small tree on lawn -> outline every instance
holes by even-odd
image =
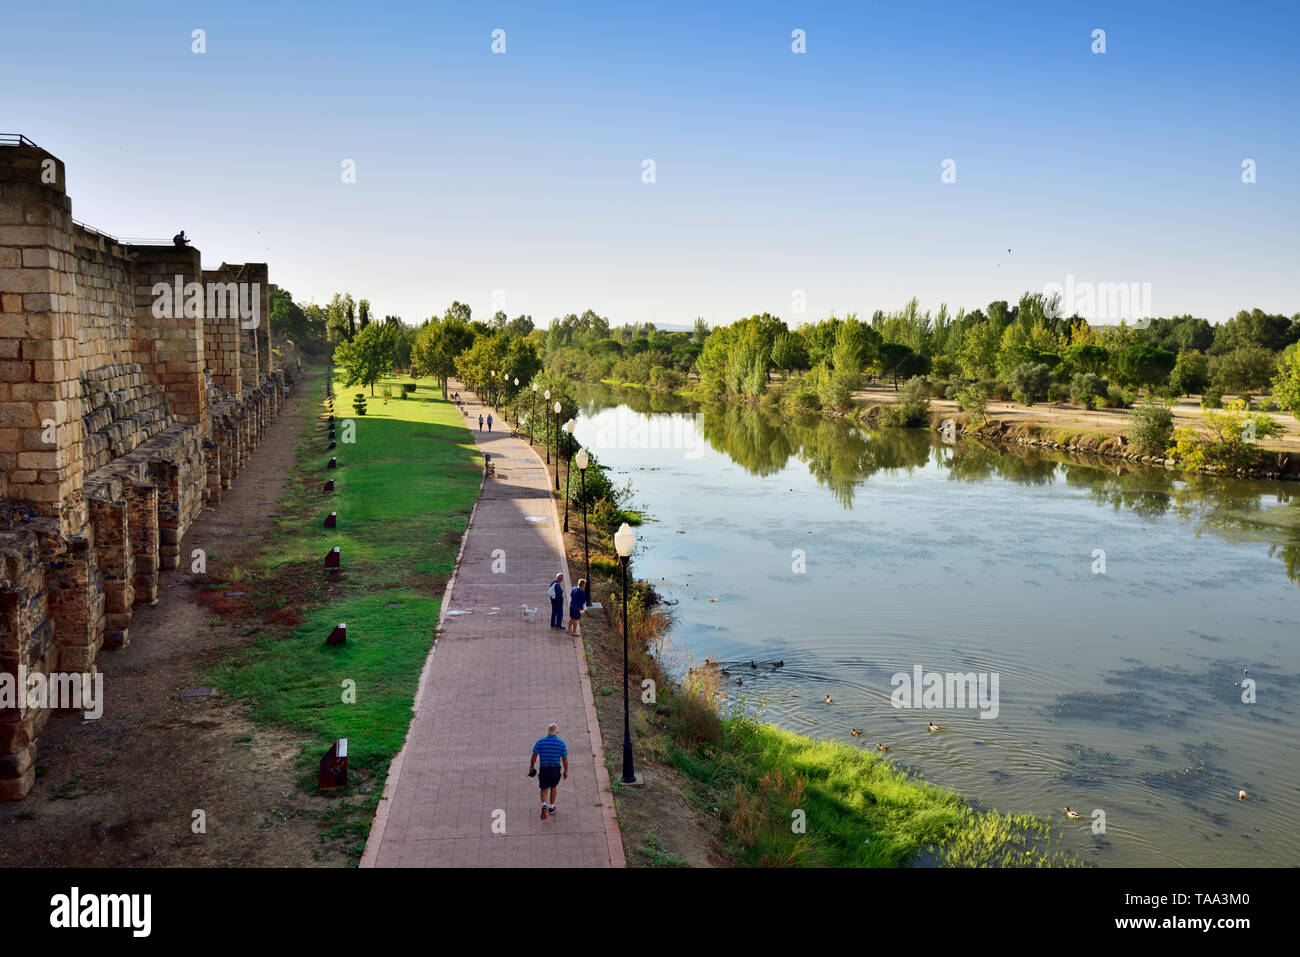
[[[344,386],[349,387],[358,385],[369,386],[373,396],[375,384],[385,375],[392,371],[396,344],[395,331],[392,326],[386,324],[370,323],[350,341],[340,343],[334,352],[334,363],[344,371]]]

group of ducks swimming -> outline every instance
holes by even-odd
[[[1077,820],[1081,818],[1081,814],[1065,805],[1064,814],[1068,819]],[[943,730],[940,726],[931,721],[927,725],[927,731],[932,734],[937,733]],[[893,749],[882,742],[876,742],[876,751],[883,753],[888,753]],[[850,728],[849,732],[852,737],[862,737],[865,733],[859,728]],[[829,693],[823,695],[824,704],[831,705],[835,702]],[[772,670],[784,667],[784,659],[771,663]],[[1238,799],[1244,801],[1248,794],[1243,790],[1238,793]],[[758,666],[755,661],[751,660],[748,667],[752,670],[758,670]],[[725,676],[730,676],[731,672],[723,667],[719,673]],[[743,679],[736,678],[737,685],[743,685]],[[1243,674],[1248,674],[1247,670],[1243,669]]]
[[[771,664],[771,669],[773,670],[784,667],[785,663],[782,659]],[[719,670],[719,673],[724,676],[731,676],[730,670],[724,668]],[[756,670],[759,668],[753,659],[749,663],[749,669]],[[737,677],[736,684],[743,686],[743,679]]]
[[[933,722],[928,722],[927,731],[932,734],[944,730]],[[891,751],[891,747],[881,742],[877,742],[876,746],[876,750],[880,752],[887,753]],[[850,728],[850,735],[854,737],[861,737],[865,733],[860,729],[854,728]],[[828,694],[824,694],[824,702],[829,705],[834,703],[832,697]]]
[[[1064,809],[1066,817],[1070,819],[1078,819],[1082,816],[1067,805]],[[940,726],[931,721],[927,725],[927,731],[932,734],[937,733],[943,730]],[[887,753],[891,751],[891,747],[880,742],[876,742],[876,751]],[[850,735],[854,737],[860,737],[865,733],[860,729],[850,727]],[[824,702],[829,705],[834,703],[832,697],[828,694],[824,694]]]

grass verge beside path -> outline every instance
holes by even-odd
[[[440,605],[480,483],[481,461],[460,414],[431,380],[418,380],[418,389],[403,399],[369,399],[364,417],[352,412],[351,391],[334,382],[338,446],[328,452],[323,369],[309,370],[299,388],[321,397],[302,435],[295,471],[279,504],[275,528],[258,556],[209,587],[208,598],[220,613],[262,619],[266,625],[263,638],[210,672],[209,682],[249,705],[253,721],[291,728],[310,736],[300,760],[300,787],[314,792],[320,757],[336,738],[348,738],[350,783],[325,817],[322,840],[342,841],[354,865],[359,860],[388,769],[406,736],[419,676],[435,635]],[[347,624],[347,643],[327,646],[326,636],[340,621]],[[342,569],[328,572],[323,566],[327,551],[340,547]],[[355,442],[346,442],[345,419],[355,423]],[[230,602],[231,586],[247,591],[247,599]],[[337,511],[337,529],[324,528],[324,517]],[[333,478],[335,493],[322,493],[324,481]],[[336,470],[326,468],[331,456],[338,458]]]

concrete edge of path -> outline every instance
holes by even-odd
[[[385,833],[392,797],[403,768],[411,731],[414,726],[423,692],[431,672],[439,634],[442,630],[448,605],[484,486],[486,477],[485,473],[480,479],[480,488],[463,533],[454,565],[446,585],[441,602],[434,638],[421,671],[411,708],[412,714],[401,749],[391,762],[384,789],[378,804],[363,854],[359,863],[358,868],[373,868]]]
[[[598,790],[601,800],[602,814],[611,867],[626,868],[626,858],[617,819],[612,788],[605,760],[605,747],[593,696],[583,640],[580,634],[573,639],[577,659],[579,676],[588,728],[596,749],[594,759]],[[568,564],[567,547],[554,494],[549,497],[560,547],[560,554],[566,581],[573,582]],[[529,449],[543,469],[549,472],[539,452],[530,444]]]

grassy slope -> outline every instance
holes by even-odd
[[[354,415],[349,391],[334,383],[340,440],[345,418],[356,422],[355,442],[329,453],[322,419],[312,419],[304,433],[296,472],[279,507],[282,515],[265,551],[246,572],[272,627],[261,641],[215,669],[209,680],[232,696],[249,703],[254,720],[289,727],[311,737],[301,761],[304,787],[313,788],[318,760],[336,737],[348,737],[352,786],[336,806],[328,836],[345,838],[354,859],[359,857],[390,762],[403,744],[418,678],[433,639],[446,578],[450,575],[480,480],[479,456],[455,406],[442,400],[434,382],[422,379],[413,399],[368,399],[366,416]],[[341,548],[342,573],[328,573],[322,568],[325,554],[336,544]],[[338,622],[347,623],[347,644],[327,647],[325,637]],[[323,395],[324,376],[319,371],[300,387]],[[338,529],[322,527],[328,511],[338,512]],[[332,497],[319,491],[327,476],[336,479]],[[355,682],[355,703],[344,703],[347,681]],[[338,456],[339,469],[326,471],[329,456]]]
[[[727,720],[724,743],[706,761],[684,749],[673,751],[674,765],[704,786],[708,798],[719,803],[728,842],[739,863],[750,866],[805,866],[870,867],[906,865],[918,861],[918,852],[927,851],[929,861],[950,866],[1059,866],[1074,863],[1064,855],[1049,850],[1053,836],[1048,822],[1029,816],[974,810],[956,793],[908,775],[883,756],[841,743],[811,738],[742,717]],[[802,811],[801,832],[795,828],[796,811]]]

